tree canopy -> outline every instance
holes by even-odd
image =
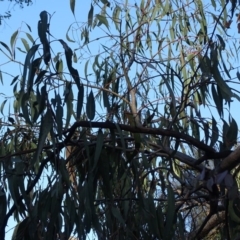
[[[0,239],[5,239],[5,233],[9,220],[13,216],[16,223],[12,239],[69,239],[74,236],[84,240],[92,230],[97,239],[238,239],[240,235],[239,184],[240,175],[239,170],[240,148],[238,144],[238,123],[233,116],[233,106],[240,101],[238,64],[240,17],[238,1],[165,0],[119,1],[88,1],[89,7],[88,17],[83,24],[77,18],[82,10],[75,8],[75,1],[70,0],[70,9],[77,20],[69,26],[68,32],[58,36],[50,26],[55,17],[44,11],[40,12],[37,28],[39,36],[32,36],[31,30],[37,23],[26,23],[27,31],[16,30],[11,37],[9,46],[0,39],[1,53],[21,71],[15,77],[1,68],[0,79],[3,85],[8,75],[12,77],[12,96],[6,96],[1,105],[0,164],[1,168],[0,181]]]

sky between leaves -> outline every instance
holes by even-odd
[[[55,13],[52,18],[51,23],[51,33],[55,38],[66,40],[66,33],[70,24],[74,22],[75,20],[70,8],[69,0],[35,0],[31,6],[21,9],[12,2],[12,3],[6,0],[0,3],[0,6],[4,11],[11,10],[12,15],[10,19],[3,22],[0,28],[0,40],[8,45],[10,44],[11,35],[18,29],[28,32],[27,26],[23,23],[25,22],[30,26],[32,31],[31,35],[36,39],[38,35],[37,32],[37,24],[39,19],[39,15],[41,11],[45,10],[51,14]],[[3,71],[3,76],[4,85],[0,85],[0,105],[6,96],[12,96],[12,85],[10,88],[10,84],[14,76],[19,75],[23,68],[15,67],[18,65],[7,62],[7,58],[0,51],[0,70]],[[86,22],[90,6],[90,1],[84,0],[86,1],[76,1],[75,13],[76,15],[76,20],[80,22]],[[239,107],[240,103],[234,100],[231,107],[231,113],[240,127],[239,112]],[[240,34],[237,33],[237,28],[229,29],[229,34],[234,36],[238,39],[240,39]],[[80,77],[84,70],[84,62],[82,66],[77,63],[75,67],[79,70]],[[99,31],[96,27],[91,33],[91,38],[97,38]],[[96,52],[98,51],[98,44],[93,44],[91,51]],[[9,109],[7,104],[4,110],[5,117],[8,117]],[[8,227],[9,230],[15,226],[14,222],[10,220]],[[12,232],[11,230],[6,236],[6,239],[10,239]],[[231,72],[232,77],[236,77],[236,72]],[[235,62],[234,68],[239,66],[239,62]],[[22,54],[18,51],[16,51],[16,55],[20,56]],[[11,73],[12,77],[4,73],[4,72]],[[13,101],[9,102],[11,110]],[[63,50],[59,44],[59,46],[59,52]],[[17,58],[24,62],[24,58]],[[203,4],[210,2],[205,0]],[[134,4],[135,1],[128,1]],[[224,116],[228,119],[228,114]],[[216,113],[214,109],[212,114]],[[108,24],[112,24],[110,20]],[[54,49],[56,54],[57,49]],[[0,116],[1,119],[4,116]],[[70,48],[71,44],[69,44]]]

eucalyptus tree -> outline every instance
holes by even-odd
[[[70,8],[76,19],[69,27],[66,35],[56,36],[50,22],[55,20],[45,11],[40,12],[37,41],[29,32],[16,31],[11,38],[11,47],[0,41],[2,51],[13,62],[21,66],[22,72],[11,80],[14,102],[7,116],[5,107],[10,98],[3,100],[0,110],[3,115],[1,125],[1,197],[0,239],[4,239],[6,227],[12,215],[17,222],[12,239],[66,239],[74,235],[84,240],[91,231],[100,239],[236,239],[239,235],[239,165],[240,149],[237,145],[238,123],[231,114],[234,104],[239,102],[238,42],[235,35],[240,24],[237,1],[212,1],[208,4],[203,1],[167,0],[163,1],[143,0],[139,3],[132,1],[112,1],[103,0],[92,2],[89,7],[88,18],[84,24],[77,19],[81,12],[81,7],[76,13],[75,1],[70,1]],[[25,56],[25,61],[21,63],[15,56],[15,51],[21,51]],[[5,75],[1,73],[1,79],[4,83]]]

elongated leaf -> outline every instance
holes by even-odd
[[[229,145],[229,147],[230,149],[232,145],[233,146],[237,141],[238,131],[238,127],[237,123],[234,118],[231,118],[229,122],[230,122],[230,124],[226,135],[226,139]]]
[[[80,89],[78,93],[77,109],[77,119],[80,119],[81,115],[82,107],[83,107],[84,91],[84,86],[82,85],[81,84]]]
[[[217,125],[217,123],[214,117],[212,115],[212,133],[210,146],[213,147],[217,141],[219,137],[219,131]]]
[[[7,99],[5,100],[1,103],[0,110],[3,115],[3,113],[4,107],[7,101]]]
[[[62,139],[63,123],[63,107],[59,104],[57,104],[56,115],[56,120],[58,132],[58,135],[60,140]]]
[[[223,114],[223,100],[221,95],[218,95],[218,94],[213,84],[212,87],[212,93],[213,99],[216,105],[219,115],[222,116]]]
[[[34,44],[34,40],[30,34],[28,33],[26,33],[26,35],[30,41]]]
[[[97,14],[96,16],[99,21],[98,26],[101,26],[99,25],[104,24],[107,28],[108,29],[109,29],[109,25],[106,17],[102,15]]]
[[[80,79],[78,71],[72,67],[72,60],[73,52],[71,48],[69,48],[69,47],[64,41],[60,39],[59,41],[62,45],[65,51],[66,60],[68,69],[70,71],[71,75],[75,82],[78,88],[79,91],[80,89]]]
[[[114,22],[116,29],[119,30],[120,17],[121,9],[119,6],[116,6],[113,12],[113,14],[112,18]]]
[[[30,48],[28,42],[23,38],[21,38],[21,40],[27,52],[28,52]]]
[[[68,29],[66,33],[66,39],[70,42],[76,42],[70,38],[68,34],[71,28],[72,28],[72,24],[71,24]]]
[[[30,95],[30,91],[31,91],[33,86],[33,82],[36,72],[38,72],[39,67],[41,62],[41,58],[39,58],[35,59],[31,64],[30,62],[29,70],[28,79],[27,86],[28,92]]]
[[[218,37],[218,38],[220,42],[222,49],[223,50],[225,50],[225,47],[226,45],[222,37],[218,34],[215,35]]]
[[[0,71],[0,80],[3,85],[3,82],[2,71]]]
[[[7,200],[6,195],[4,189],[0,189],[0,216],[3,216],[0,219],[0,225],[1,227],[4,221],[4,216],[6,216],[7,206]]]
[[[114,207],[112,207],[111,210],[112,213],[115,218],[124,226],[125,224],[125,222],[118,208]]]
[[[70,0],[70,7],[73,14],[74,15],[75,15],[74,10],[75,12],[75,0]]]
[[[29,67],[30,67],[30,63],[32,58],[35,54],[40,44],[36,45],[34,45],[28,52],[26,56],[25,61],[23,72],[23,78],[22,83],[21,90],[24,91],[25,87],[27,72]]]
[[[93,170],[94,170],[96,166],[102,151],[103,144],[104,140],[104,136],[102,131],[103,130],[99,129],[97,137],[96,147],[94,157],[94,165],[92,169]]]
[[[10,85],[13,85],[16,81],[18,79],[19,75],[16,75],[18,76],[14,77]]]
[[[16,38],[18,34],[18,30],[14,32],[11,37],[10,42],[11,48],[13,53],[13,57],[15,60],[15,56],[14,49],[13,49],[16,39]]]
[[[12,55],[12,53],[10,49],[4,42],[0,41],[0,44],[6,48],[10,54],[11,57]]]
[[[42,118],[41,121],[39,137],[38,142],[37,149],[32,159],[32,160],[31,164],[37,166],[38,164],[40,155],[42,151],[42,149],[45,143],[48,133],[49,133],[53,126],[53,120],[52,116],[51,111],[49,108],[46,113]]]
[[[67,127],[69,126],[73,111],[73,94],[71,86],[69,88],[69,92],[66,98],[65,97],[67,108],[67,115],[66,119],[65,128],[69,128]]]
[[[92,3],[88,14],[88,26],[91,27],[92,27],[93,19],[93,13],[94,9]]]
[[[169,185],[168,187],[167,205],[166,222],[166,235],[169,237],[165,239],[172,239],[172,236],[174,232],[173,229],[175,222],[176,218],[175,207],[174,194],[172,189]]]
[[[38,75],[38,76],[35,81],[34,84],[38,84],[41,83],[44,76],[48,71],[47,70],[43,70],[39,72]]]
[[[92,90],[91,90],[88,97],[87,98],[86,109],[87,117],[92,121],[94,119],[95,115],[95,101],[94,96]]]

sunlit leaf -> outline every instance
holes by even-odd
[[[109,25],[106,17],[102,15],[97,14],[96,16],[99,21],[98,27],[99,26],[102,24],[104,24],[109,30]]]
[[[29,44],[28,43],[25,39],[21,38],[21,40],[27,52],[28,52],[30,48],[29,49]]]

